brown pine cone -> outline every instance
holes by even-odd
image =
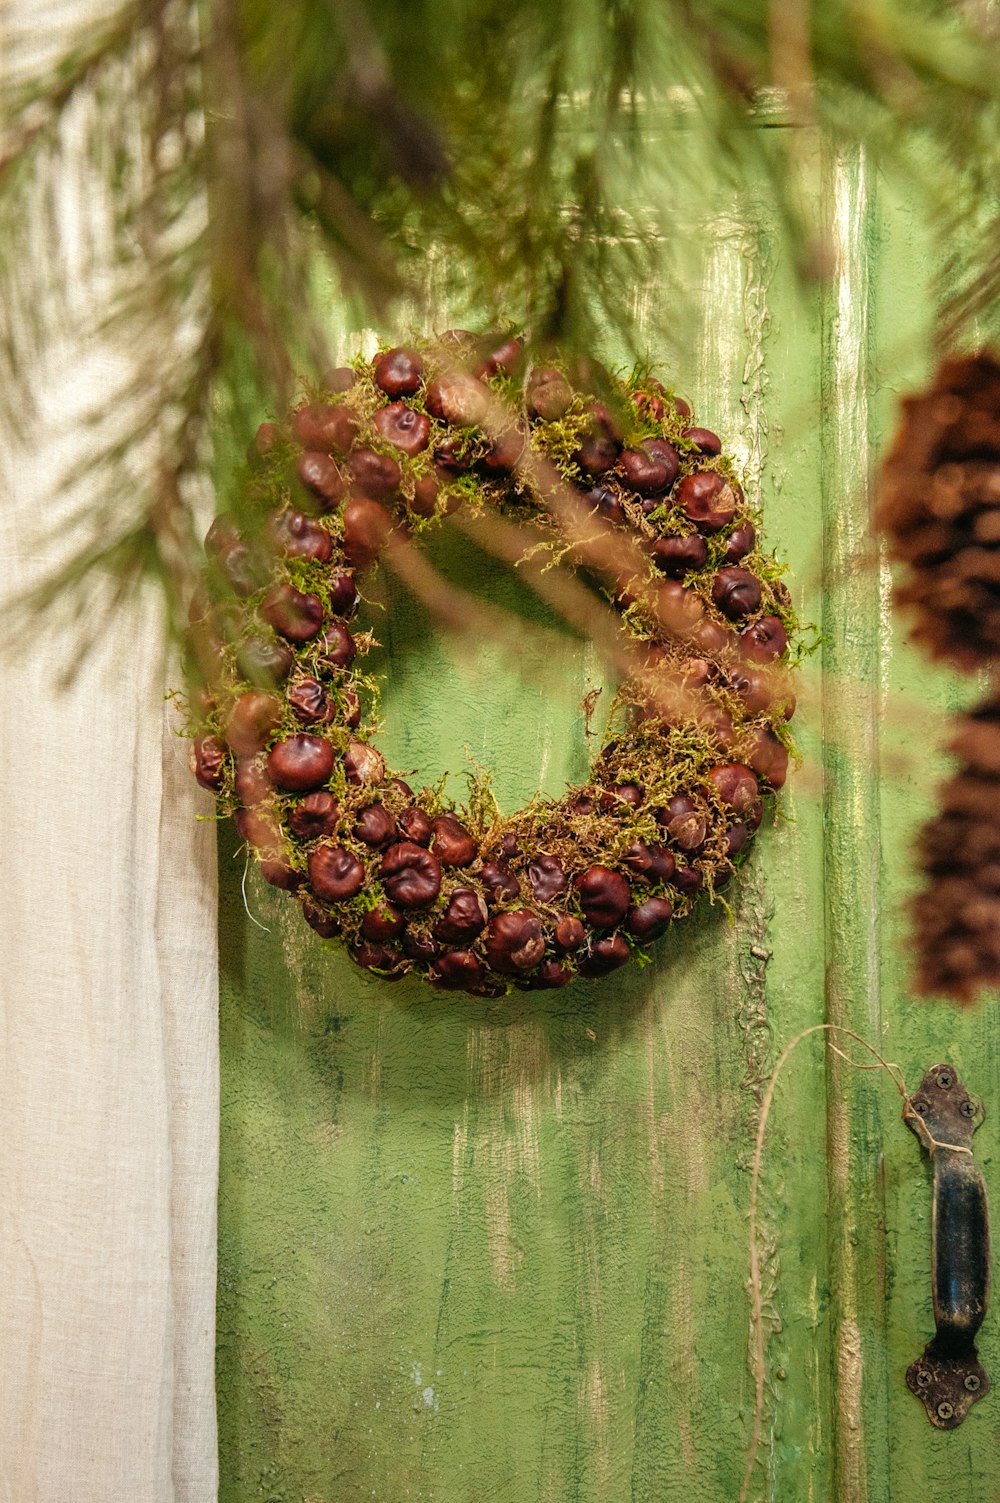
[[[946,995],[966,1005],[975,1001],[981,989],[1000,987],[1000,701],[994,698],[961,719],[950,748],[962,764],[940,792],[939,813],[924,826],[917,847],[928,884],[913,902],[917,945],[916,989],[919,993]]]
[[[1000,363],[984,353],[972,357],[947,361],[939,369],[929,392],[903,401],[904,419],[882,471],[876,524],[889,538],[892,557],[908,567],[895,590],[896,602],[910,610],[914,618],[913,636],[934,656],[971,671],[1000,656]]]

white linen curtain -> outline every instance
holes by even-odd
[[[217,1495],[214,1348],[218,1111],[215,825],[195,819],[212,808],[187,771],[187,743],[177,737],[167,701],[159,605],[151,594],[123,608],[66,693],[55,682],[78,647],[74,628],[62,617],[0,665],[0,1497],[4,1503],[210,1503]],[[0,599],[46,570],[60,546],[47,530],[60,516],[59,476],[85,459],[94,436],[83,421],[89,409],[114,400],[129,369],[128,350],[109,348],[98,333],[105,279],[85,271],[73,245],[82,179],[75,173],[60,212],[72,318],[42,353],[34,379],[42,417],[30,435],[3,434]]]

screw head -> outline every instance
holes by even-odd
[[[981,1380],[977,1374],[971,1373],[964,1378],[964,1386],[967,1391],[972,1392],[977,1392],[981,1386]]]
[[[918,1387],[925,1388],[929,1387],[931,1382],[931,1375],[926,1369],[919,1369],[915,1376],[915,1380]]]
[[[951,1089],[954,1083],[954,1076],[950,1070],[940,1070],[935,1077],[935,1082],[939,1088],[946,1090]]]
[[[944,1420],[951,1419],[954,1415],[954,1407],[949,1401],[942,1401],[937,1405],[936,1412],[939,1419]]]
[[[967,1118],[971,1118],[975,1116],[976,1112],[976,1103],[969,1098],[968,1100],[961,1102],[960,1111],[963,1116]]]
[[[922,1116],[929,1108],[929,1104],[925,1098],[919,1097],[911,1100],[911,1108],[918,1114]]]

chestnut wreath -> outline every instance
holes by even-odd
[[[762,818],[762,796],[785,782],[793,701],[787,674],[795,621],[779,565],[760,547],[756,519],[715,433],[694,425],[688,405],[647,374],[618,379],[587,363],[528,366],[517,338],[484,340],[455,331],[432,343],[393,348],[335,371],[281,424],[263,423],[251,450],[244,523],[220,514],[206,537],[206,595],[193,614],[191,645],[209,685],[193,699],[193,771],[235,821],[268,882],[293,894],[307,923],[324,939],[340,938],[357,964],[389,980],[413,971],[440,987],[491,997],[519,988],[551,988],[614,971],[690,911],[700,893],[718,894],[744,858]],[[356,576],[371,568],[394,526],[415,535],[458,506],[501,508],[566,541],[531,481],[525,455],[547,460],[605,535],[625,535],[638,545],[639,574],[608,589],[641,664],[619,687],[611,727],[584,783],[505,818],[483,797],[458,810],[437,790],[418,790],[388,771],[366,728],[375,685],[360,674],[356,661],[373,639],[350,628],[360,602]],[[503,431],[486,419],[499,398],[517,415]]]

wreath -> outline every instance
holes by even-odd
[[[219,514],[206,537],[205,591],[192,613],[190,645],[204,687],[191,697],[192,770],[256,855],[265,881],[294,895],[306,922],[324,939],[342,941],[356,964],[388,980],[416,972],[438,987],[489,996],[602,976],[639,957],[705,894],[714,900],[744,860],[763,815],[763,798],[786,780],[794,699],[788,681],[797,627],[780,565],[759,544],[758,522],[716,434],[694,424],[689,406],[646,370],[615,378],[595,363],[554,359],[530,365],[517,337],[485,340],[458,331],[333,370],[281,423],[262,423],[248,457],[241,520]],[[585,783],[504,818],[480,781],[462,806],[391,773],[372,739],[378,686],[358,665],[374,638],[353,625],[360,602],[358,579],[403,537],[414,540],[455,508],[495,508],[533,525],[541,545],[575,561],[616,608],[628,660],[605,737]]]

